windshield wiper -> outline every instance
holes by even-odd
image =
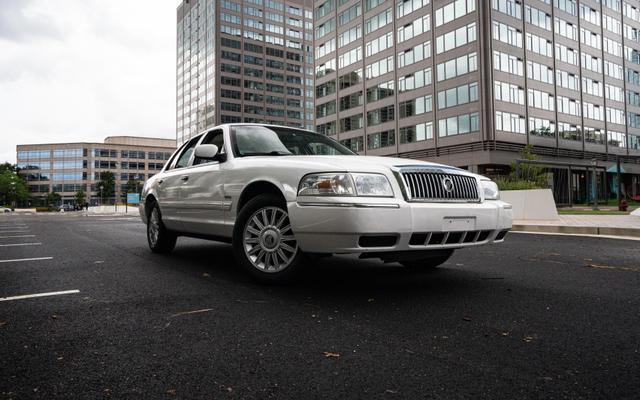
[[[272,151],[270,152],[250,152],[242,153],[241,157],[248,156],[278,156],[293,155],[293,153],[280,151]]]

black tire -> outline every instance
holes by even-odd
[[[417,270],[419,269],[424,270],[435,270],[439,266],[447,261],[452,255],[454,251],[453,249],[446,249],[444,250],[440,250],[434,251],[433,257],[431,256],[419,259],[405,260],[399,261],[405,267]]]
[[[177,235],[174,233],[167,230],[162,220],[161,212],[158,204],[154,202],[150,206],[147,221],[147,238],[149,247],[152,252],[160,254],[168,254],[175,248],[177,240]],[[154,229],[155,227],[157,230],[157,237],[154,230]]]
[[[248,201],[239,212],[234,227],[232,244],[235,257],[239,267],[256,279],[264,283],[283,283],[291,281],[303,267],[306,260],[302,252],[297,245],[294,234],[291,230],[286,205],[281,198],[272,194],[262,194]],[[262,223],[265,218],[269,221],[261,228],[255,224],[255,217]],[[262,211],[266,212],[263,216]]]

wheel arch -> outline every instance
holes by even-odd
[[[144,203],[145,207],[145,213],[147,218],[148,218],[151,212],[151,208],[152,204],[157,203],[158,203],[156,197],[152,194],[148,194],[145,199]]]
[[[276,184],[267,180],[256,180],[247,185],[242,191],[236,204],[235,213],[237,215],[247,202],[259,195],[264,194],[274,194],[282,201],[282,205],[286,208],[286,197],[281,188]]]

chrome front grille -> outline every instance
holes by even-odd
[[[400,172],[405,186],[408,201],[432,201],[436,202],[440,201],[451,202],[480,202],[477,180],[473,177],[462,175],[441,172],[421,171],[413,171],[409,172]]]

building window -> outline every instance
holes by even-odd
[[[388,106],[382,107],[378,109],[367,112],[367,126],[370,126],[379,124],[394,120],[395,116],[395,105],[390,105]]]
[[[367,135],[367,148],[371,150],[372,149],[382,148],[391,146],[395,145],[395,130],[389,130],[387,131],[379,132]]]
[[[433,139],[433,126],[432,122],[428,122],[422,123],[416,125],[401,127],[399,131],[400,133],[400,143],[412,143],[426,140]]]

